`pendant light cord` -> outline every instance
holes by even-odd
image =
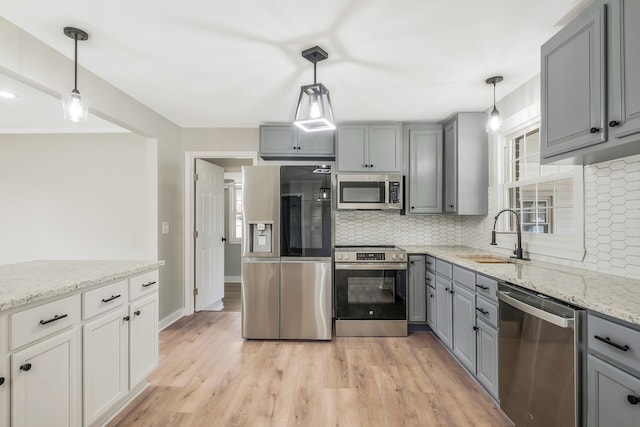
[[[78,37],[77,32],[74,37],[75,43],[74,65],[74,92],[78,92],[77,89],[77,73],[78,55],[78,51],[77,47],[78,43]]]
[[[315,86],[317,82],[316,81],[316,71],[317,57],[316,59],[314,55],[314,62],[313,60],[314,68],[314,84]]]
[[[493,95],[494,103],[493,105],[495,109],[496,106],[496,100],[495,96],[496,90],[496,84],[494,81],[493,86],[494,90],[493,93],[494,91]]]

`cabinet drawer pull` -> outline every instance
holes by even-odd
[[[629,395],[627,396],[627,400],[630,404],[635,405],[636,405],[640,402],[640,398],[637,396],[633,395]]]
[[[5,383],[5,379],[4,377],[0,377],[0,386],[4,384]]]
[[[19,367],[20,370],[25,371],[25,372],[30,370],[32,367],[33,366],[29,363],[25,363]]]
[[[488,315],[489,313],[488,311],[483,309],[479,307],[476,307],[476,310],[480,312],[480,313],[484,315]]]
[[[52,318],[48,320],[40,320],[39,324],[41,325],[45,325],[56,321],[65,318],[69,316],[66,314],[64,314],[60,316],[56,315]]]
[[[119,293],[118,295],[112,296],[111,297],[106,299],[102,299],[102,303],[106,303],[114,300],[121,297],[121,296]]]
[[[141,312],[140,310],[136,310],[134,313],[134,315],[138,316],[142,313]]]
[[[156,281],[154,281],[144,284],[142,284],[142,287],[145,288],[153,285],[157,283]]]
[[[618,349],[625,352],[629,350],[631,348],[627,345],[622,345],[614,342],[608,337],[602,337],[594,334],[594,338],[605,343]]]
[[[619,121],[613,120],[609,122],[609,126],[611,127],[615,127],[619,125]]]
[[[483,290],[488,290],[491,289],[487,286],[484,286],[482,285],[476,284],[476,288],[477,287]]]
[[[597,127],[594,127],[590,128],[590,133],[593,134],[598,133],[600,130],[601,129]]]

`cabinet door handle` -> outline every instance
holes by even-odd
[[[432,294],[430,294],[430,298],[434,298],[434,295]]]
[[[479,329],[477,326],[473,326],[473,330],[476,331],[480,330]]]
[[[452,296],[455,292],[454,291],[454,290],[451,290],[449,291]]]
[[[4,384],[5,382],[5,377],[0,377],[0,386]]]
[[[134,313],[134,315],[138,316],[142,313],[141,312],[140,310],[136,310]]]
[[[128,316],[123,317],[124,322],[125,321],[129,321],[130,320],[130,316],[126,315]]]
[[[65,318],[69,316],[66,314],[64,314],[60,316],[56,315],[52,318],[48,320],[40,320],[39,324],[41,325],[45,325],[56,321]]]
[[[106,299],[102,299],[102,303],[106,303],[114,300],[121,297],[120,293],[119,295],[111,296],[111,297]]]
[[[157,283],[156,281],[153,281],[142,285],[142,287],[146,288],[147,287],[151,286]]]
[[[598,133],[600,130],[601,129],[597,127],[594,127],[590,128],[590,133],[593,134]]]
[[[631,348],[627,345],[622,345],[614,342],[608,337],[602,337],[594,334],[594,338],[605,343],[618,349],[625,352],[629,350]]]
[[[477,287],[483,290],[489,290],[489,287],[477,284],[476,283],[476,287]]]
[[[488,311],[483,309],[479,307],[476,307],[476,310],[480,312],[480,313],[484,315],[488,315],[489,313]]]
[[[611,127],[615,127],[619,125],[619,121],[613,120],[609,122],[609,126]]]
[[[454,205],[452,204],[449,205],[450,208],[454,208]]]
[[[19,367],[20,370],[25,371],[25,372],[30,370],[32,367],[33,366],[29,363],[25,363]]]
[[[224,237],[222,237],[221,240],[222,242],[226,242],[228,240]]]
[[[633,395],[629,395],[627,396],[627,400],[630,404],[635,405],[636,405],[640,402],[640,398],[637,396]]]

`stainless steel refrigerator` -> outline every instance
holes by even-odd
[[[331,291],[332,287],[331,260],[331,182],[330,167],[306,166],[246,166],[242,168],[243,180],[242,315],[242,334],[245,339],[295,339],[330,340],[332,335]]]

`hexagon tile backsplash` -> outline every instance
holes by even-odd
[[[585,244],[586,254],[583,261],[573,261],[541,255],[531,254],[532,259],[550,262],[633,278],[640,278],[640,155],[584,167],[585,209]],[[457,245],[487,249],[494,215],[482,216],[461,217],[444,215],[400,216],[398,212],[382,211],[335,211],[335,244]],[[489,213],[495,212],[491,188],[489,194]]]

